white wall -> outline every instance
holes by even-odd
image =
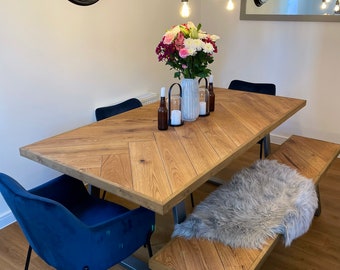
[[[340,75],[340,23],[332,22],[299,22],[277,21],[239,21],[240,0],[234,0],[235,10],[229,13],[224,10],[225,0],[212,0],[210,1],[201,1],[202,5],[202,22],[206,30],[214,32],[222,37],[219,43],[219,52],[212,66],[215,74],[216,85],[227,87],[232,79],[240,79],[258,82],[272,82],[276,84],[278,95],[307,99],[307,106],[301,111],[274,131],[272,135],[287,137],[294,133],[299,135],[308,136],[340,143],[340,127],[339,123],[340,115],[340,88],[338,79]]]
[[[66,0],[51,1],[41,0],[1,0],[0,13],[0,171],[10,175],[16,179],[26,188],[30,188],[57,175],[58,173],[19,155],[19,147],[62,132],[94,121],[94,109],[99,106],[106,105],[148,92],[158,92],[162,86],[169,86],[173,81],[173,73],[163,64],[158,62],[155,49],[165,31],[173,25],[184,21],[179,15],[179,1],[167,0],[136,0],[122,1],[102,0],[91,6],[85,7],[77,6]],[[10,218],[8,209],[0,195],[0,224],[7,224]],[[191,0],[194,14],[199,14],[200,5]]]
[[[161,86],[169,86],[174,80],[168,67],[158,62],[154,50],[165,30],[171,26],[186,21],[178,16],[179,0],[137,0],[123,1],[101,0],[92,6],[82,7],[74,5],[66,0],[51,1],[41,0],[1,0],[0,16],[0,171],[8,174],[15,178],[28,189],[58,174],[19,155],[19,147],[59,133],[94,121],[94,111],[96,107],[112,103],[150,91],[157,92]],[[294,133],[332,141],[340,143],[339,108],[340,92],[336,82],[340,67],[339,55],[340,41],[339,23],[283,22],[239,21],[239,0],[234,0],[237,8],[231,13],[224,9],[227,0],[190,0],[194,16],[189,19],[196,23],[202,22],[204,30],[221,36],[218,46],[219,51],[212,66],[216,86],[227,86],[233,78],[262,82],[275,82],[279,95],[308,99],[308,106],[275,131],[274,135],[286,137]],[[10,216],[6,204],[0,200],[0,225],[8,223]]]

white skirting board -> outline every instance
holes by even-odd
[[[141,95],[136,97],[136,98],[140,100],[143,105],[145,105],[155,102],[159,101],[159,96],[155,93],[151,92],[147,92],[147,93]]]
[[[270,137],[271,143],[275,144],[280,145],[288,139],[288,137],[286,137],[278,135],[270,134]]]
[[[15,222],[16,220],[14,216],[11,211],[6,212],[4,215],[3,214],[0,218],[0,229],[2,229],[7,226]]]

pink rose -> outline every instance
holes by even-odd
[[[182,48],[181,50],[180,48],[179,55],[181,58],[186,58],[189,54],[188,50],[186,48]]]
[[[171,44],[174,38],[174,36],[172,32],[167,32],[164,36],[163,43],[168,45]]]
[[[182,32],[179,32],[176,39],[175,40],[175,46],[177,50],[181,50],[179,49],[183,48],[184,40],[184,36]]]

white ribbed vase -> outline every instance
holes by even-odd
[[[185,78],[181,80],[182,94],[182,119],[185,121],[194,121],[198,118],[199,114],[199,91],[198,80],[196,79],[185,79]]]

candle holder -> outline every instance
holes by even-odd
[[[209,95],[208,86],[208,82],[207,78],[200,78],[198,82],[200,84],[201,79],[204,79],[205,81],[205,88],[199,88],[199,104],[200,108],[199,112],[199,116],[207,116],[210,114]]]
[[[181,105],[182,99],[182,88],[180,84],[178,83],[173,83],[170,87],[168,93],[168,102],[169,114],[169,118],[168,122],[170,126],[179,126],[183,125],[182,112],[182,103]],[[179,89],[179,93],[173,95],[172,93],[173,87],[178,84]]]

